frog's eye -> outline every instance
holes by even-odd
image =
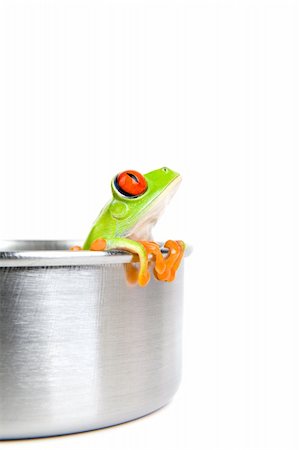
[[[119,191],[119,192],[128,197],[136,197],[142,194],[146,191],[147,187],[147,183],[143,175],[136,171],[132,170],[128,170],[121,173],[116,177],[115,183],[116,187]]]

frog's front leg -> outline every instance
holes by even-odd
[[[134,254],[138,254],[140,266],[137,279],[140,286],[145,286],[149,282],[150,276],[148,269],[148,258],[146,250],[144,246],[140,243],[130,239],[124,238],[113,238],[109,239],[97,239],[92,242],[90,246],[90,250],[94,251],[115,250],[124,250]]]

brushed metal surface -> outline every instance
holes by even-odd
[[[67,242],[41,241],[37,243],[0,243],[0,258],[2,262],[0,269],[0,439],[11,439],[54,435],[70,433],[105,427],[138,418],[159,408],[169,402],[178,387],[181,371],[181,339],[183,283],[183,267],[178,271],[177,278],[173,283],[159,282],[152,278],[147,287],[129,286],[125,281],[123,260],[127,255],[105,255],[104,259],[98,261],[86,259],[86,265],[65,264],[64,256],[55,256],[55,263],[51,266],[51,252],[58,253],[69,247]],[[36,262],[35,247],[46,254],[47,265],[5,267],[5,254],[23,254],[22,260],[26,260],[23,250],[32,252]]]

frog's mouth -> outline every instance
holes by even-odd
[[[143,212],[142,216],[128,232],[127,237],[136,240],[151,240],[152,238],[151,231],[154,226],[159,218],[162,214],[165,208],[173,196],[176,192],[182,179],[180,175],[178,175],[163,191],[159,196],[148,205],[147,210]]]

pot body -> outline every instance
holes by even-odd
[[[51,251],[48,251],[45,265],[32,264],[26,257],[8,267],[3,263],[8,253],[2,254],[2,265],[0,269],[0,439],[30,438],[79,432],[114,425],[140,417],[158,409],[170,401],[177,389],[181,373],[181,347],[183,280],[183,267],[179,269],[176,280],[171,283],[158,282],[152,276],[150,283],[144,288],[127,284],[124,272],[124,262],[114,262],[114,255],[106,255],[101,262],[89,264],[86,256],[83,265],[75,262],[68,265],[65,257],[62,264],[51,265]]]

